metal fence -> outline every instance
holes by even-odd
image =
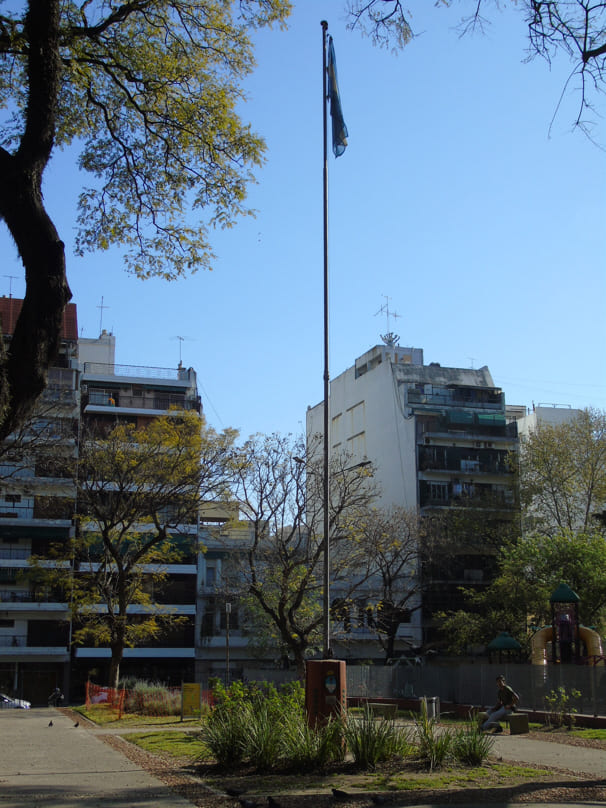
[[[519,708],[540,711],[546,708],[545,698],[560,688],[564,688],[569,699],[569,705],[576,713],[594,715],[606,715],[606,667],[602,665],[590,666],[562,665],[545,666],[529,665],[501,665],[478,664],[474,665],[444,666],[421,665],[412,667],[347,666],[347,692],[349,697],[372,698],[414,698],[438,696],[442,702],[475,705],[493,705],[496,700],[496,675],[503,673],[509,683],[520,696]],[[571,697],[572,691],[578,691],[581,696]]]

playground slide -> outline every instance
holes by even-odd
[[[544,665],[548,663],[546,649],[547,643],[553,639],[553,628],[549,625],[538,630],[531,638],[531,664]],[[586,645],[588,656],[603,656],[601,638],[597,632],[584,626],[579,626],[579,637]]]
[[[547,661],[546,647],[548,642],[552,640],[553,634],[553,628],[550,626],[546,626],[535,632],[531,638],[531,664],[546,665]]]
[[[585,643],[587,650],[587,656],[603,656],[601,639],[598,633],[590,629],[580,625],[579,630],[580,639]]]

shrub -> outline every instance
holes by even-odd
[[[262,697],[258,697],[251,702],[243,706],[241,718],[242,722],[244,753],[249,762],[259,771],[266,771],[270,769],[283,759],[284,741],[284,734],[281,717],[276,704]]]
[[[465,725],[453,731],[452,750],[455,757],[458,761],[466,765],[473,766],[481,765],[489,756],[494,744],[494,737],[486,734],[482,732],[481,727],[472,716],[465,724]]]
[[[431,770],[441,767],[453,757],[453,736],[452,732],[440,729],[436,720],[428,717],[426,702],[421,702],[421,710],[419,715],[413,714],[413,720],[415,725],[418,753],[422,764]]]
[[[202,726],[200,734],[202,740],[209,749],[219,766],[226,766],[240,763],[244,757],[245,749],[242,716],[242,711],[229,704],[219,703],[213,709]]]
[[[286,764],[298,771],[308,771],[325,768],[331,762],[344,760],[345,748],[343,738],[343,723],[338,719],[329,720],[326,724],[313,727],[309,725],[304,714],[291,713],[286,716],[283,727],[284,733],[284,759]]]
[[[377,764],[405,754],[411,746],[407,729],[396,726],[395,721],[383,720],[375,720],[369,707],[365,706],[362,716],[357,718],[350,718],[344,725],[344,735],[348,750],[358,765],[364,768],[374,768]]]
[[[565,725],[570,729],[574,722],[574,714],[578,711],[570,703],[572,699],[580,698],[581,694],[579,690],[572,689],[568,692],[564,686],[560,686],[544,697],[547,714],[547,724],[559,727]]]
[[[124,712],[146,715],[179,715],[181,711],[181,693],[170,689],[159,683],[151,683],[140,680],[133,682],[132,686],[125,691]]]

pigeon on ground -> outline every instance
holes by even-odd
[[[74,728],[78,728],[79,726],[79,721],[74,724]]]
[[[333,787],[332,792],[333,798],[337,801],[347,801],[351,799],[351,796],[347,792]]]
[[[53,722],[51,719],[48,725],[48,727],[52,727],[53,726]]]

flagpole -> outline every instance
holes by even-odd
[[[329,535],[330,523],[329,516],[330,494],[329,467],[329,300],[328,267],[328,138],[327,131],[328,127],[327,58],[327,22],[322,20],[322,45],[323,57],[322,80],[323,118],[323,276],[324,310],[324,376],[323,443],[323,532],[324,536],[323,573],[323,659],[329,659],[332,655],[330,644],[330,540]]]

